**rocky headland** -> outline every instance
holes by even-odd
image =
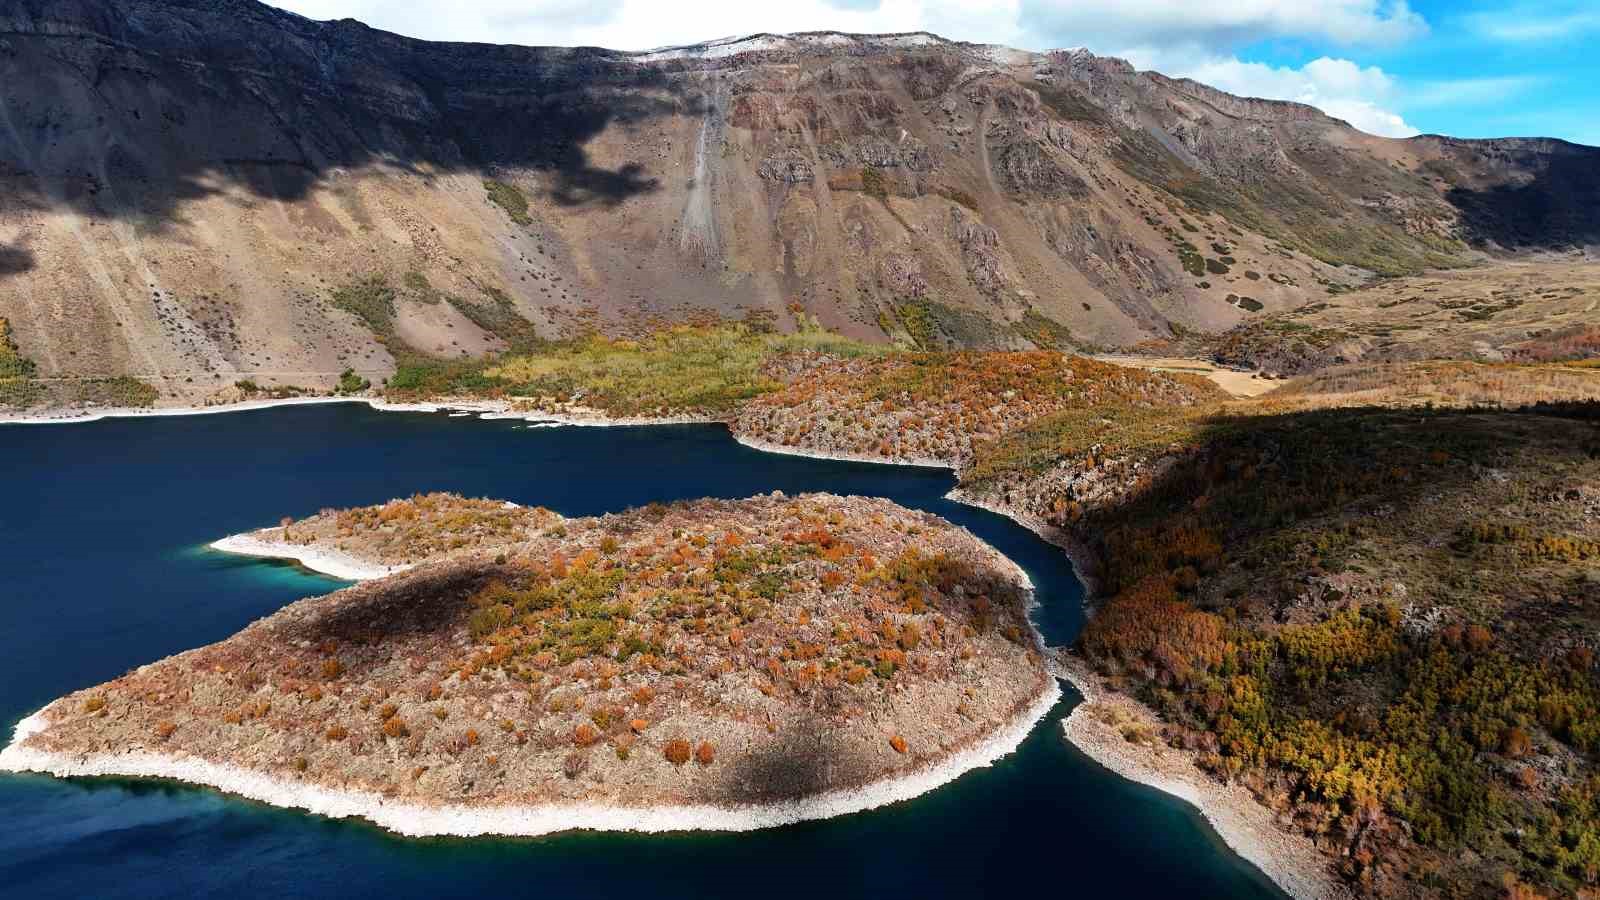
[[[1010,751],[1060,696],[1026,615],[1032,591],[1022,570],[960,528],[882,500],[814,495],[660,505],[596,518],[566,519],[541,509],[431,494],[360,510],[325,513],[265,532],[288,552],[330,551],[374,567],[415,567],[289,606],[224,641],[171,657],[54,702],[23,723],[0,761],[8,768],[74,775],[156,776],[207,784],[265,801],[366,818],[410,834],[538,833],[573,828],[748,828],[848,812],[916,795]]]

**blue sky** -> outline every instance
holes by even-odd
[[[633,50],[767,31],[836,30],[862,32],[928,30],[950,38],[1036,49],[1082,46],[1176,76],[1189,76],[1239,94],[1309,102],[1372,133],[1402,137],[1426,131],[1464,136],[1551,136],[1600,146],[1600,0],[1173,0],[785,0],[779,3],[717,0],[269,0],[277,5],[316,19],[353,17],[376,27],[426,39],[532,44],[582,44]]]
[[[1553,136],[1600,146],[1600,0],[1578,2],[1506,3],[1417,0],[1410,7],[1424,22],[1426,31],[1390,44],[1343,45],[1325,40],[1275,38],[1257,41],[1238,50],[1240,58],[1296,69],[1321,56],[1344,57],[1367,67],[1377,67],[1394,82],[1386,102],[1406,123],[1420,131],[1470,137],[1506,136]]]

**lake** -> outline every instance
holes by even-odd
[[[0,453],[6,472],[0,529],[0,725],[7,741],[15,723],[59,695],[109,679],[146,662],[219,639],[294,600],[342,586],[291,565],[229,556],[204,549],[214,538],[315,512],[437,490],[543,505],[567,515],[599,514],[659,500],[815,491],[879,496],[939,514],[985,539],[1027,569],[1038,587],[1037,624],[1050,644],[1069,643],[1082,625],[1082,590],[1065,555],[1005,518],[943,499],[955,481],[945,470],[825,461],[764,453],[740,446],[720,426],[530,428],[518,421],[376,411],[358,403],[183,417],[116,419],[66,426],[0,425]],[[1015,755],[917,799],[861,814],[752,833],[659,835],[576,833],[536,839],[402,839],[361,822],[323,819],[174,784],[111,779],[74,781],[0,773],[0,897],[328,897],[553,896],[927,898],[1022,893],[1074,897],[1282,897],[1260,872],[1230,852],[1191,806],[1105,771],[1063,739],[1059,721],[1079,699],[1071,688]]]

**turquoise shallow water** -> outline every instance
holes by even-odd
[[[171,653],[220,639],[289,602],[341,586],[291,565],[238,558],[203,549],[214,538],[327,507],[374,503],[419,491],[445,490],[544,505],[568,515],[600,514],[656,500],[818,490],[880,496],[937,513],[974,531],[1027,569],[1039,589],[1035,620],[1050,643],[1069,642],[1082,624],[1081,590],[1064,555],[1000,516],[944,500],[954,479],[940,470],[823,461],[761,453],[738,445],[718,426],[529,429],[517,422],[377,412],[361,405],[331,405],[188,417],[106,421],[69,426],[0,426],[0,456],[7,474],[0,524],[0,726],[6,729],[53,698]],[[856,897],[966,897],[1024,891],[1070,896],[1171,897],[1281,897],[1260,873],[1227,850],[1192,807],[1102,770],[1062,738],[1058,722],[1079,698],[1071,691],[1014,755],[913,801],[843,818],[745,834],[628,835],[579,833],[528,840],[403,840],[361,823],[317,818],[175,784],[0,775],[0,897],[433,897],[445,896]]]

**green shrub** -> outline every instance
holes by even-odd
[[[450,304],[481,329],[502,338],[513,352],[531,352],[544,343],[533,324],[518,312],[513,301],[505,292],[493,287],[484,287],[483,291],[487,302],[472,302],[450,294],[444,295]]]
[[[0,407],[23,408],[34,405],[44,398],[46,392],[33,378],[35,366],[31,360],[23,357],[13,339],[10,324],[6,318],[0,316]]]
[[[839,355],[858,355],[883,351],[822,331],[804,331],[793,334],[766,333],[741,324],[667,330],[633,342],[595,337],[546,344],[534,352],[509,357],[484,371],[508,395],[575,399],[589,407],[624,416],[676,412],[720,413],[732,410],[738,403],[776,388],[778,383],[763,373],[763,366],[773,357],[787,352],[809,351]]]
[[[412,356],[398,363],[395,372],[386,383],[387,392],[394,395],[417,397],[479,395],[498,393],[504,384],[500,379],[486,375],[485,371],[490,363],[485,360],[441,360]]]
[[[9,322],[6,318],[0,316],[0,379],[32,377],[35,371],[35,364],[30,360],[20,355],[20,351],[14,340]]]
[[[372,275],[335,289],[332,296],[334,307],[350,313],[360,319],[379,340],[387,342],[394,336],[395,293],[382,275]]]
[[[421,303],[428,305],[437,305],[443,298],[443,293],[433,287],[426,277],[420,272],[413,270],[407,272],[403,279],[403,284],[411,293],[414,299]]]
[[[38,404],[45,396],[45,391],[37,381],[24,377],[0,378],[0,407],[22,409]]]
[[[504,210],[514,223],[525,226],[533,223],[528,213],[529,207],[527,199],[517,187],[508,183],[491,179],[485,179],[483,184],[487,192],[487,199]]]
[[[160,395],[157,389],[131,376],[115,376],[117,377],[84,379],[76,385],[73,400],[77,403],[132,408],[148,407],[153,405]]]
[[[861,175],[862,189],[865,194],[881,199],[887,199],[889,189],[887,177],[879,170],[871,166],[863,168]]]
[[[1207,268],[1206,260],[1192,244],[1184,241],[1176,244],[1176,251],[1179,257],[1180,264],[1184,270],[1193,276],[1198,277],[1204,276]]]
[[[371,384],[369,380],[360,376],[350,368],[346,368],[341,374],[338,384],[337,391],[342,394],[350,394],[362,392],[370,388]]]

